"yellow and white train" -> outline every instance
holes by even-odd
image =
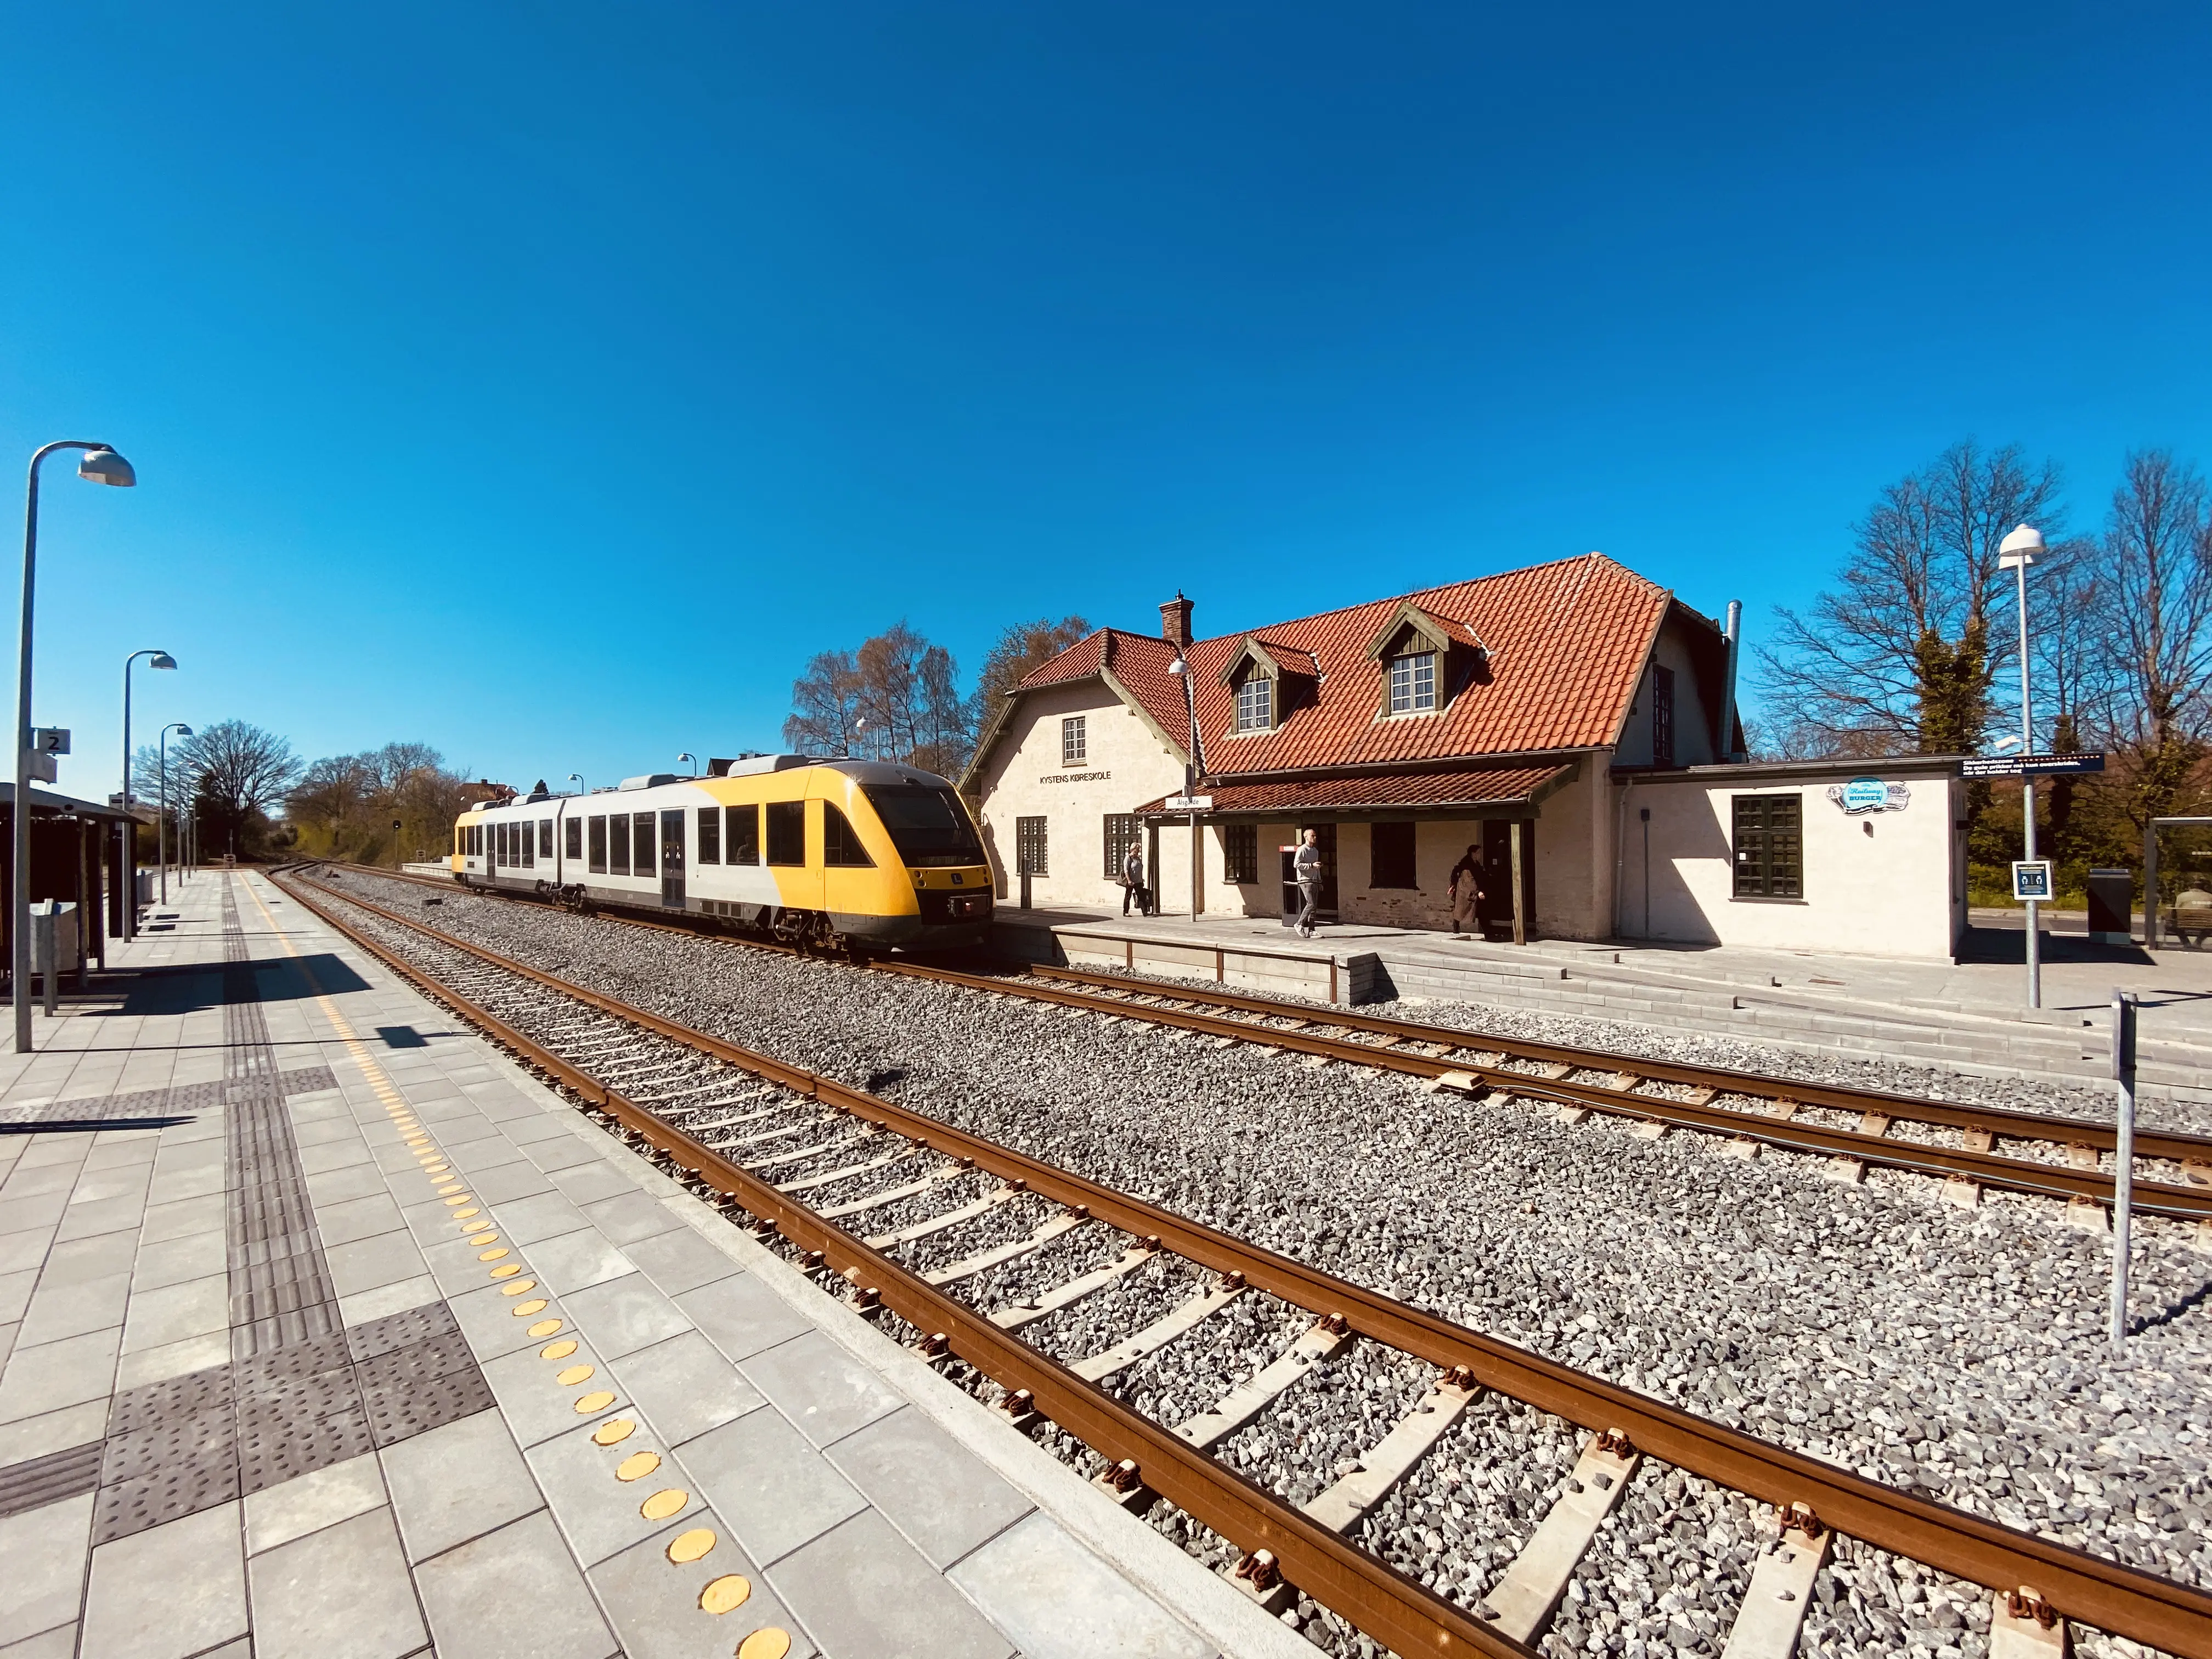
[[[478,804],[456,819],[451,869],[464,885],[556,897],[577,908],[597,905],[706,915],[799,945],[939,950],[981,943],[993,915],[993,877],[974,823],[954,787],[940,776],[897,764],[793,756],[760,756],[712,763],[707,777],[649,775],[582,796],[544,793]]]

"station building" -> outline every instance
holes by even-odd
[[[1028,676],[991,715],[963,787],[976,803],[1002,899],[1018,899],[1024,871],[1032,905],[1094,913],[1120,906],[1121,861],[1136,842],[1164,913],[1285,918],[1297,908],[1289,856],[1304,828],[1316,829],[1325,860],[1324,916],[1410,928],[1449,928],[1450,871],[1470,851],[1484,867],[1479,926],[1488,937],[1622,938],[1949,958],[1966,923],[1963,796],[1956,757],[1914,756],[1874,762],[1748,763],[1734,708],[1734,647],[1719,623],[1610,558],[1594,553],[1230,634],[1195,639],[1188,599],[1164,604],[1158,635],[1099,629]]]

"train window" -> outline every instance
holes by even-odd
[[[613,873],[627,875],[630,872],[630,816],[625,813],[611,815],[609,820],[609,869]]]
[[[494,862],[495,866],[503,867],[508,863],[507,826],[503,822],[495,823],[494,830],[495,840]]]
[[[805,802],[773,802],[766,805],[767,834],[767,863],[771,866],[803,866],[806,863],[805,846]]]
[[[592,815],[588,819],[588,872],[597,873],[605,873],[608,868],[608,849],[607,821],[604,815]]]
[[[825,866],[848,867],[872,867],[875,862],[864,848],[857,833],[843,812],[834,805],[824,801],[823,805],[823,861]]]
[[[759,817],[757,805],[730,805],[725,809],[725,824],[726,841],[726,863],[733,865],[758,865],[761,860]]]
[[[908,867],[979,866],[986,860],[971,821],[957,792],[943,787],[873,785],[866,787],[866,795],[890,836],[902,863]]]
[[[648,811],[633,815],[634,836],[633,874],[641,878],[652,878],[656,874],[658,849],[655,816]]]
[[[720,809],[710,806],[696,809],[696,849],[694,861],[701,865],[720,863]]]
[[[542,858],[550,860],[554,855],[554,827],[552,819],[547,818],[539,821],[538,833],[538,852]]]
[[[523,867],[534,867],[534,858],[536,837],[532,823],[523,821],[515,825],[519,849],[519,864]]]
[[[582,858],[582,843],[583,819],[577,817],[568,817],[563,820],[565,831],[565,854],[568,859],[574,860]]]

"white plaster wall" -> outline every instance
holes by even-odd
[[[1033,903],[1093,909],[1121,904],[1121,889],[1103,873],[1104,819],[1182,787],[1182,764],[1137,714],[1097,680],[1030,693],[1025,697],[986,763],[981,781],[980,815],[1002,902],[1018,901],[1015,855],[1016,818],[1036,814],[1047,818],[1048,873],[1032,881]],[[1163,832],[1163,864],[1171,863],[1163,895],[1174,908],[1188,909],[1188,829]],[[1074,714],[1086,716],[1086,759],[1078,766],[1061,763],[1061,719]],[[1046,781],[1102,771],[1109,776],[1077,781]]]
[[[1625,821],[1621,933],[1623,937],[1950,960],[1961,911],[1954,884],[1955,781],[1938,776],[1902,777],[1912,796],[1905,810],[1850,817],[1826,797],[1827,785],[1856,775],[1882,776],[1879,769],[1840,769],[1832,776],[1762,782],[1744,780],[1639,779],[1627,793]],[[1742,793],[1800,795],[1804,869],[1802,901],[1733,897],[1732,797]],[[1650,809],[1648,924],[1641,809]]]

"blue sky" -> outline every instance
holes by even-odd
[[[0,457],[61,435],[112,440],[138,465],[138,490],[102,491],[53,470],[44,495],[39,719],[76,732],[63,787],[99,795],[115,788],[119,659],[139,645],[174,651],[182,672],[141,678],[137,728],[239,715],[284,732],[307,757],[420,738],[481,775],[603,781],[699,755],[772,745],[804,659],[905,617],[973,667],[1002,623],[1049,612],[1146,629],[1179,586],[1209,633],[1595,547],[1711,611],[1743,598],[1754,638],[1832,573],[1877,487],[1968,434],[2063,463],[2079,526],[2096,521],[2124,450],[2155,442],[2207,459],[2207,12],[2181,5],[1579,8],[958,5],[8,9],[0,100]]]

